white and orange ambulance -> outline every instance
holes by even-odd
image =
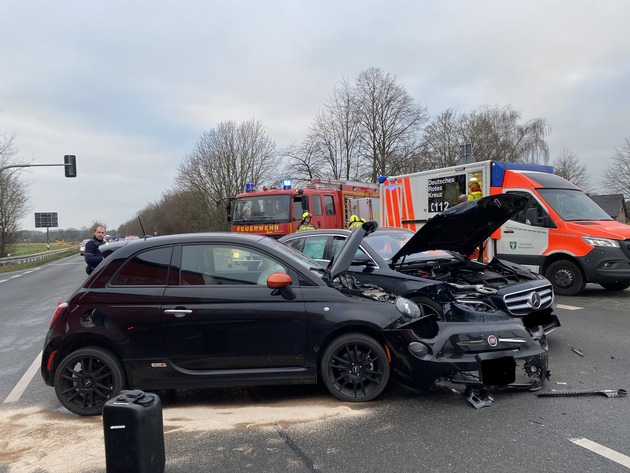
[[[562,295],[575,295],[581,293],[587,283],[597,283],[609,290],[622,290],[630,287],[630,226],[613,220],[591,199],[572,183],[554,174],[552,166],[484,161],[381,179],[381,224],[417,230],[432,217],[461,201],[462,195],[467,195],[471,183],[478,183],[484,196],[506,193],[514,193],[528,198],[527,206],[497,230],[486,243],[484,255],[487,260],[496,257],[527,266],[543,275],[552,282],[556,293]],[[478,197],[471,194],[466,200]]]

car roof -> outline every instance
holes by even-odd
[[[322,229],[298,232],[286,235],[280,238],[279,241],[285,241],[294,238],[306,236],[330,234],[337,235],[342,235],[346,236],[351,234],[354,230],[350,229],[344,229],[336,228],[334,229]],[[405,228],[393,227],[378,227],[374,232],[365,236],[365,238],[369,238],[380,233],[389,232],[396,232],[414,234],[414,232]]]
[[[222,232],[207,232],[205,233],[192,233],[165,235],[122,240],[102,245],[99,249],[104,255],[108,256],[115,252],[117,256],[125,257],[130,253],[142,249],[182,243],[199,243],[219,241],[224,242],[255,242],[271,238],[266,236],[253,234]]]

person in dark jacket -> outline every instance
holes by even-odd
[[[84,258],[87,265],[86,268],[86,273],[90,274],[103,259],[103,257],[98,248],[105,243],[105,234],[106,230],[104,226],[98,225],[95,229],[93,238],[86,243],[85,247]]]

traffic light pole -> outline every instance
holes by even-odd
[[[54,167],[63,166],[65,169],[65,173],[66,177],[76,177],[76,157],[73,155],[65,155],[63,164],[20,164],[8,165],[0,168],[0,173],[7,169],[14,168],[37,167],[47,167],[56,166]]]
[[[37,166],[65,166],[65,164],[19,164],[15,165],[10,165],[0,168],[0,172],[7,169],[12,168],[34,167]]]

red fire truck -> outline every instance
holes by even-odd
[[[293,188],[291,181],[283,181],[281,188],[263,188],[259,190],[248,184],[245,192],[232,199],[228,208],[228,219],[231,223],[231,231],[261,234],[277,238],[295,231],[300,223],[302,213],[307,210],[312,214],[312,223],[318,229],[347,227],[349,217],[354,214],[367,220],[378,220],[380,211],[379,190],[378,184],[349,181],[325,181],[317,179],[300,188]]]

